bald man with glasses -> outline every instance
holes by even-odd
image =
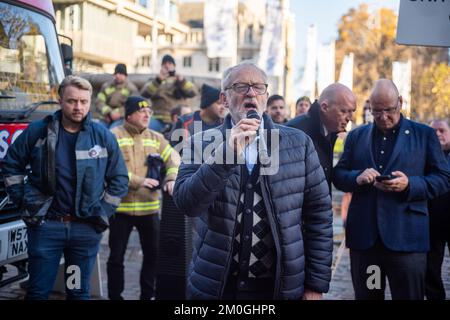
[[[405,119],[401,113],[402,99],[394,83],[386,78],[376,82],[369,100],[374,123],[362,126],[349,133],[342,156],[334,170],[333,182],[338,189],[347,192],[353,192],[353,197],[349,208],[346,232],[346,245],[350,248],[351,272],[355,296],[357,300],[383,299],[387,276],[393,300],[424,300],[427,253],[430,247],[429,238],[429,221],[427,201],[450,190],[450,171],[433,128]]]

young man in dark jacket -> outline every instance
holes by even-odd
[[[274,124],[264,112],[268,98],[266,73],[253,64],[245,62],[226,70],[222,82],[221,102],[231,111],[222,126],[191,137],[192,144],[187,144],[183,152],[183,161],[175,184],[174,199],[178,207],[190,216],[197,217],[196,230],[197,235],[187,287],[188,299],[302,299],[320,299],[322,294],[328,291],[331,274],[332,248],[332,217],[331,204],[326,181],[311,139],[301,131]],[[206,138],[214,135],[214,139]]]
[[[267,113],[271,118],[274,123],[279,124],[286,124],[288,121],[286,117],[286,103],[283,97],[277,94],[274,94],[268,98],[266,111]]]
[[[72,287],[66,287],[67,299],[89,299],[89,287],[90,277],[98,251],[102,233],[108,226],[108,220],[120,203],[122,197],[126,195],[128,187],[128,176],[126,167],[116,140],[112,134],[101,125],[91,121],[89,110],[92,88],[89,82],[79,77],[69,76],[64,79],[59,88],[61,110],[42,120],[31,124],[15,141],[9,150],[2,167],[8,194],[12,201],[23,207],[22,218],[27,225],[29,266],[28,271],[30,275],[26,299],[47,299],[54,285],[61,257],[64,252],[66,268],[71,267],[80,278]],[[31,170],[25,183],[24,179],[29,164]]]

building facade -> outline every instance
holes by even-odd
[[[74,71],[98,73],[105,72],[112,72],[116,63],[126,63],[130,73],[147,73],[151,71],[151,57],[154,43],[152,39],[153,27],[157,30],[156,39],[159,45],[165,45],[175,42],[177,38],[184,39],[184,35],[188,33],[189,27],[178,22],[178,2],[174,0],[135,0],[84,0],[80,1],[66,0],[54,0],[58,33],[69,37],[73,40],[74,60]],[[156,15],[152,14],[155,9]]]
[[[74,60],[73,64],[75,73],[111,73],[116,63],[126,63],[129,73],[148,74],[158,73],[161,59],[164,54],[173,54],[177,64],[177,70],[187,77],[203,79],[220,79],[224,70],[234,64],[244,60],[248,60],[258,63],[267,15],[266,8],[266,1],[256,0],[237,0],[236,20],[236,54],[234,58],[208,58],[204,26],[204,16],[205,0],[54,0],[58,33],[71,38],[73,42]],[[270,75],[270,93],[284,95],[289,105],[293,104],[292,84],[294,39],[294,17],[289,11],[289,0],[271,0],[279,3],[283,10],[282,35],[276,45],[282,46],[284,50],[282,58],[283,74]]]
[[[158,48],[159,56],[168,53],[174,55],[177,61],[177,67],[182,74],[191,75],[195,77],[212,77],[220,79],[224,71],[233,64],[248,60],[258,64],[266,17],[266,1],[248,0],[239,0],[236,14],[237,24],[237,33],[236,37],[237,49],[236,58],[208,58],[204,26],[205,0],[179,2],[180,22],[191,27],[183,42],[177,42]],[[276,76],[269,76],[271,94],[282,94],[290,106],[295,103],[292,91],[293,71],[293,58],[295,33],[294,17],[289,11],[289,0],[278,0],[284,11],[282,26],[283,30],[279,45],[284,47],[283,64],[283,73]]]

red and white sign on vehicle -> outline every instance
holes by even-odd
[[[25,129],[28,125],[29,124],[25,124],[22,123],[18,124],[0,124],[0,159],[3,159],[6,155],[9,145],[11,145],[15,140]]]

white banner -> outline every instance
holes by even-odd
[[[313,102],[316,98],[315,94],[316,82],[316,74],[317,52],[317,30],[315,25],[310,25],[307,32],[306,58],[306,60],[303,75],[299,87],[299,96],[308,96]]]
[[[346,86],[350,89],[353,90],[353,74],[354,54],[352,53],[345,55],[341,68],[338,82]]]
[[[235,60],[237,53],[237,18],[238,0],[208,0],[204,2],[204,32],[207,49],[207,56],[210,58],[230,58]]]
[[[392,78],[399,91],[399,93],[403,99],[403,103],[402,108],[405,112],[407,117],[410,117],[411,104],[411,62],[409,59],[407,62],[403,62],[397,61],[393,62],[392,74]]]
[[[331,43],[323,44],[319,45],[318,52],[318,59],[317,85],[319,94],[328,86],[335,82],[335,41],[329,42]]]
[[[280,0],[267,0],[266,15],[266,21],[262,38],[258,64],[268,75],[275,76],[282,76],[284,71],[285,47],[285,43],[283,35],[283,20],[284,18],[283,9],[280,4]]]

